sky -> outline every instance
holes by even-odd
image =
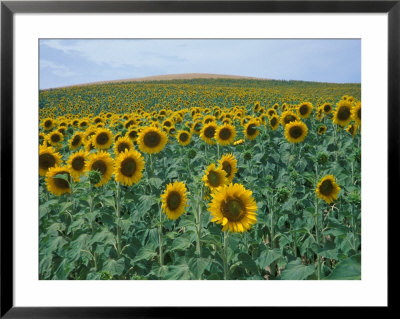
[[[41,39],[39,43],[39,53],[40,89],[53,88],[63,86],[101,81],[115,80],[169,74],[192,73],[204,73],[238,75],[283,80],[296,80],[341,83],[361,83],[361,39],[236,39],[232,40],[224,39],[142,39]]]

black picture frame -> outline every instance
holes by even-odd
[[[125,307],[121,308],[103,307],[74,307],[46,308],[38,307],[26,308],[14,306],[13,297],[13,184],[13,30],[14,13],[125,13],[129,12],[144,13],[148,12],[189,13],[207,13],[238,12],[254,13],[258,12],[281,13],[388,13],[388,160],[388,220],[390,216],[389,211],[395,214],[399,212],[396,190],[396,185],[399,180],[399,159],[400,129],[399,122],[400,96],[400,1],[279,1],[274,1],[1,1],[1,178],[1,237],[0,294],[1,298],[0,317],[11,318],[89,318],[178,317],[194,314],[192,309],[171,307],[165,308]],[[226,308],[213,309],[213,315],[224,315]],[[235,314],[246,313],[249,309],[241,308],[235,310]],[[197,309],[196,314],[203,311],[208,313],[209,309]],[[395,227],[393,222],[387,225]],[[390,309],[390,297],[387,303]]]

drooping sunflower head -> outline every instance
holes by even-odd
[[[67,162],[69,170],[71,175],[74,179],[74,181],[78,182],[80,178],[80,176],[84,174],[86,170],[87,164],[88,154],[85,150],[80,150],[80,151],[73,153],[69,158]]]
[[[315,191],[316,191],[317,198],[318,197],[324,200],[329,204],[331,203],[338,198],[338,194],[340,193],[340,188],[337,184],[334,176],[332,175],[328,175],[324,177],[323,177],[318,184]]]
[[[221,145],[227,145],[231,144],[234,140],[236,135],[236,132],[235,127],[229,124],[225,124],[217,127],[215,134],[216,141]]]
[[[308,128],[306,124],[304,122],[300,121],[295,121],[291,122],[285,126],[285,136],[288,141],[292,143],[298,143],[303,142],[306,137],[308,133]]]
[[[139,149],[143,152],[151,154],[161,152],[159,151],[163,150],[168,141],[167,134],[158,128],[154,127],[146,127],[139,133],[138,137],[138,141]]]
[[[216,143],[214,139],[217,126],[214,122],[210,122],[210,123],[204,125],[200,133],[200,138],[208,144],[212,145]]]
[[[56,166],[60,166],[61,164],[61,155],[55,151],[52,147],[48,147],[44,145],[40,145],[39,148],[39,175],[41,176],[45,176],[49,169]]]
[[[96,132],[93,136],[92,138],[92,142],[95,148],[101,150],[107,149],[112,145],[113,141],[112,133],[109,129],[105,128],[98,128]]]
[[[251,191],[246,189],[240,184],[229,184],[218,189],[213,193],[211,194],[212,200],[208,208],[212,217],[211,221],[223,225],[222,231],[226,231],[242,233],[250,229],[252,225],[257,222],[256,212],[257,210],[257,206]]]
[[[312,112],[313,106],[311,103],[307,102],[303,102],[297,107],[297,111],[298,115],[302,118],[308,118]]]
[[[69,142],[69,147],[71,150],[75,150],[79,148],[82,144],[84,139],[84,136],[82,132],[76,132],[72,137]]]
[[[226,173],[226,177],[228,181],[228,183],[231,183],[237,171],[237,161],[233,154],[227,154],[222,156],[222,157],[219,161],[219,168],[222,168]]]
[[[214,163],[213,163],[208,166],[202,179],[204,181],[205,185],[209,187],[212,191],[228,183],[228,180],[226,176],[226,172],[220,167],[216,167]]]
[[[115,167],[115,180],[126,186],[132,186],[132,184],[139,182],[142,177],[142,172],[144,168],[145,164],[143,157],[139,152],[133,149],[130,150],[126,149],[122,152],[120,152],[116,160]]]
[[[334,123],[343,127],[347,126],[351,120],[352,103],[348,102],[349,101],[341,100],[337,105],[333,118],[333,123]]]
[[[57,166],[49,169],[46,175],[46,184],[48,191],[57,196],[60,196],[65,193],[70,193],[71,191],[70,185],[71,181],[71,176],[68,167],[63,167]]]
[[[352,135],[352,138],[354,138],[357,132],[358,127],[357,124],[349,124],[346,129],[347,132]]]
[[[189,144],[191,140],[191,133],[184,130],[180,130],[182,131],[178,131],[176,138],[180,145],[185,146]]]
[[[127,136],[126,136],[118,138],[116,141],[114,145],[114,153],[117,157],[120,153],[122,153],[126,150],[130,150],[134,149],[134,146],[132,140]]]
[[[246,138],[246,139],[253,140],[258,136],[260,132],[257,128],[259,126],[259,122],[257,120],[253,119],[249,121],[247,122],[249,123],[245,124],[244,129],[243,131]]]
[[[318,135],[322,135],[326,133],[327,129],[327,127],[325,125],[321,124],[319,125],[318,125],[317,129],[317,133]]]
[[[361,125],[361,102],[358,102],[354,107],[353,105],[352,112],[352,118],[356,123],[357,125]]]
[[[54,147],[60,147],[62,142],[64,138],[63,134],[57,131],[52,131],[54,132],[49,133],[47,137],[47,139],[48,143]]]
[[[101,180],[96,184],[94,185],[97,187],[101,186],[107,183],[110,179],[114,172],[114,162],[109,153],[102,151],[97,152],[99,153],[94,153],[89,157],[89,161],[87,165],[87,171],[98,171],[101,175]]]
[[[175,181],[173,184],[168,184],[164,192],[161,196],[162,208],[163,213],[165,213],[169,219],[174,220],[181,216],[185,212],[185,208],[187,205],[187,190],[185,184],[182,182]]]
[[[276,115],[272,115],[269,120],[269,124],[272,130],[276,130],[279,126],[279,117]]]

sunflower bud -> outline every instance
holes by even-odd
[[[89,180],[92,185],[94,185],[100,182],[102,177],[101,173],[99,171],[95,170],[88,172],[88,174]]]

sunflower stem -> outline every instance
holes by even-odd
[[[224,273],[224,280],[229,280],[229,274],[228,259],[228,255],[229,237],[229,232],[227,229],[224,233],[224,237],[223,248],[224,249],[223,254]]]
[[[201,233],[201,217],[202,211],[201,206],[203,195],[203,186],[201,186],[200,191],[200,197],[198,203],[198,211],[196,215],[196,225],[197,223],[196,232],[196,251],[199,257],[200,257],[201,253],[201,245],[200,241]]]
[[[270,242],[270,246],[272,250],[275,248],[274,240],[275,242],[274,235],[274,216],[272,206],[271,204],[269,208],[270,210],[270,237],[271,235]],[[271,275],[274,277],[276,276],[276,262],[274,261],[270,266]]]
[[[121,254],[121,237],[120,220],[120,189],[118,181],[116,184],[116,192],[115,207],[116,217],[117,223],[116,221],[117,237],[117,252],[119,258]]]
[[[164,261],[163,260],[163,249],[162,244],[163,246],[162,235],[162,211],[160,206],[159,209],[159,224],[158,228],[159,242],[159,260],[160,266],[163,266]]]
[[[316,234],[316,241],[319,249],[320,247],[319,234],[319,230],[318,205],[318,199],[316,199],[315,204],[315,217],[314,215]],[[317,277],[319,281],[321,278],[321,264],[320,257],[317,253]]]

